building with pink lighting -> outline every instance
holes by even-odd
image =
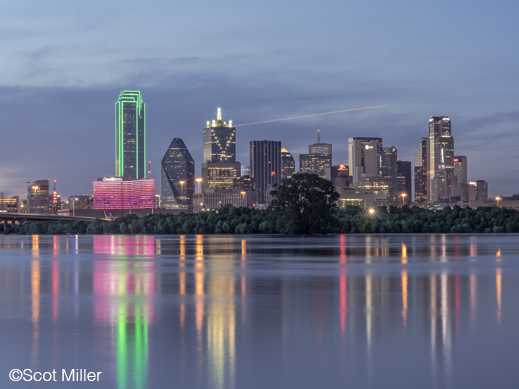
[[[155,196],[154,179],[144,179],[134,180],[118,177],[102,177],[93,183],[93,194],[94,202],[93,209],[104,209],[108,210],[121,209],[150,209],[154,208]]]

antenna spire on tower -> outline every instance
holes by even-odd
[[[320,129],[317,130],[318,134],[318,143],[320,143]]]
[[[221,108],[219,107],[217,111],[217,121],[221,121],[222,119]]]

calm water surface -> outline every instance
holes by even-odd
[[[216,236],[0,236],[0,388],[212,388],[217,389],[336,388],[511,388],[519,384],[519,235],[345,235],[318,237]],[[57,371],[57,382],[12,382],[9,378],[10,369],[30,369],[34,372]],[[99,382],[61,382],[61,370],[82,369],[101,373]]]

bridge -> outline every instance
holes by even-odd
[[[0,229],[6,229],[10,223],[12,225],[17,222],[21,224],[26,222],[49,221],[80,221],[91,222],[97,219],[96,217],[76,216],[65,216],[57,215],[37,214],[15,213],[0,212]]]

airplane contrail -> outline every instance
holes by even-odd
[[[284,118],[258,122],[243,124],[235,125],[235,127],[246,126],[267,123],[296,119],[324,115],[354,111],[370,109],[384,107],[387,105],[381,105],[377,106],[365,107],[360,108],[350,109],[330,112],[314,114],[300,116]]]

